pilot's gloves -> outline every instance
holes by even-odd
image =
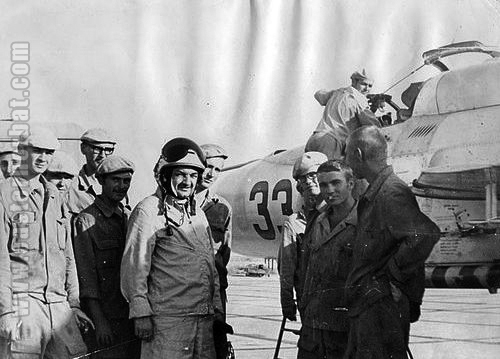
[[[291,321],[296,321],[297,319],[296,315],[297,309],[297,308],[294,302],[292,305],[282,308],[282,313],[285,318]]]

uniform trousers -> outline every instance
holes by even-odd
[[[298,352],[297,359],[342,359],[346,350],[348,339],[348,331],[336,331],[314,328],[304,325],[302,325],[300,336],[297,346],[298,346]]]
[[[154,337],[150,342],[142,341],[141,359],[215,359],[216,357],[214,345],[213,330],[213,315],[197,315],[193,316],[175,317],[159,315],[153,317],[154,324],[155,328]]]
[[[409,318],[409,308],[407,296],[403,295],[397,303],[391,296],[384,297],[373,304],[358,315],[352,318],[350,322],[349,344],[347,350],[346,359],[407,359],[407,349],[410,325]]]
[[[305,152],[315,151],[320,152],[325,154],[329,160],[338,160],[343,159],[345,155],[346,145],[346,138],[342,139],[337,136],[333,131],[326,131],[322,131],[314,132],[308,140],[305,147]]]
[[[86,353],[86,347],[84,343],[72,311],[68,302],[50,303],[45,303],[30,296],[26,295],[20,296],[14,296],[14,302],[18,303],[15,315],[18,323],[16,331],[13,335],[14,339],[10,340],[2,338],[0,340],[0,357],[3,359],[33,359],[37,358],[56,359],[63,359],[75,357]]]

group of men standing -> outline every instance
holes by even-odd
[[[410,188],[396,176],[387,160],[387,142],[380,130],[376,115],[370,111],[365,97],[373,83],[363,71],[352,74],[352,86],[332,91],[319,91],[315,96],[325,108],[322,120],[307,143],[305,153],[295,162],[293,176],[303,200],[303,208],[286,219],[283,229],[279,256],[282,313],[286,319],[295,321],[298,308],[302,325],[298,342],[298,359],[328,358],[361,359],[407,359],[410,324],[419,318],[425,283],[424,263],[440,236],[440,229],[422,213]],[[366,186],[360,185],[360,181],[366,181]]]
[[[227,153],[218,145],[199,146],[186,138],[177,138],[165,143],[153,173],[158,185],[155,192],[140,202],[131,213],[127,196],[135,169],[134,163],[124,157],[113,155],[117,142],[105,129],[90,129],[81,136],[80,148],[86,162],[79,171],[74,161],[59,149],[59,141],[49,130],[34,127],[20,136],[18,151],[13,151],[20,159],[17,168],[2,172],[6,178],[0,181],[0,358],[65,358],[86,357],[90,351],[93,358],[225,358],[228,347],[226,333],[232,329],[225,322],[225,293],[231,244],[231,207],[223,198],[210,191],[224,165]]]

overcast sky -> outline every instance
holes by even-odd
[[[263,156],[278,148],[291,148],[304,144],[320,118],[322,109],[312,96],[317,89],[347,86],[352,71],[364,68],[375,77],[375,92],[383,90],[421,64],[421,52],[456,41],[478,40],[488,45],[500,46],[500,5],[496,0],[340,1],[323,0],[305,1],[278,0],[256,1],[231,0],[205,1],[128,1],[118,0],[77,2],[56,0],[34,2],[7,1],[0,15],[0,112],[4,118],[9,116],[8,100],[21,95],[10,87],[11,75],[10,45],[16,41],[28,41],[30,45],[30,107],[32,123],[61,122],[78,124],[83,129],[99,126],[110,128],[120,139],[119,152],[136,162],[138,170],[133,196],[136,200],[152,191],[153,182],[151,170],[163,143],[175,136],[189,137],[200,143],[218,143],[228,150],[232,164]],[[427,69],[411,80],[424,79],[437,72]],[[391,92],[397,99],[404,88],[403,84]]]

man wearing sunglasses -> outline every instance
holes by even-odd
[[[97,195],[101,193],[101,186],[96,178],[95,174],[98,166],[103,160],[114,152],[116,141],[113,136],[104,129],[100,128],[93,128],[86,131],[81,137],[81,143],[80,147],[81,153],[86,157],[86,162],[81,169],[76,180],[73,183],[69,191],[67,204],[70,212],[75,216],[93,203]]]
[[[359,128],[366,125],[372,125],[380,127],[380,123],[373,112],[369,108],[367,97],[373,85],[373,81],[366,73],[364,69],[361,72],[357,71],[351,75],[351,86],[330,91],[320,90],[315,93],[314,97],[321,105],[325,107],[322,118],[306,144],[305,151],[318,151],[326,154],[329,159],[342,159],[345,155],[346,139],[350,133]]]

